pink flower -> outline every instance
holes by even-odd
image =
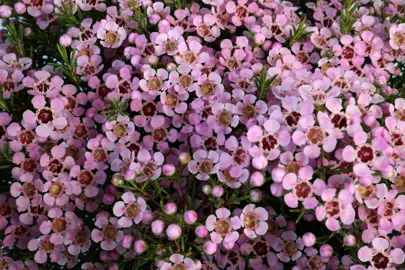
[[[118,223],[118,219],[114,217],[109,217],[108,212],[101,212],[97,214],[95,224],[99,229],[96,228],[92,230],[91,235],[91,239],[97,243],[101,242],[101,248],[107,251],[114,250],[117,246],[117,244],[121,241],[124,236],[124,234],[120,227]]]
[[[102,20],[101,22],[101,26],[97,31],[97,37],[101,40],[100,42],[104,47],[109,48],[116,48],[120,47],[122,43],[126,38],[127,35],[125,30],[123,27],[119,27],[115,22]]]
[[[181,267],[182,268],[188,270],[196,270],[196,267],[194,262],[192,259],[182,256],[184,255],[178,254],[174,254],[170,256],[170,262],[166,262],[158,269],[163,270],[173,270]]]
[[[236,231],[241,227],[241,222],[239,218],[235,216],[230,218],[231,213],[228,209],[224,208],[220,208],[216,210],[215,215],[211,215],[207,217],[206,223],[206,227],[210,232],[210,238],[214,243],[219,244],[223,242],[231,248],[238,239],[240,234]]]
[[[399,265],[403,263],[405,258],[404,252],[398,248],[391,249],[390,242],[383,238],[375,238],[372,242],[372,247],[364,246],[358,250],[358,255],[359,259],[363,262],[369,262],[373,268],[380,269],[396,269],[395,265]]]
[[[352,206],[353,199],[353,195],[347,190],[341,190],[337,198],[335,198],[336,190],[332,188],[323,190],[322,195],[321,194],[322,200],[326,203],[322,206],[318,206],[316,209],[316,216],[319,221],[326,219],[326,226],[329,230],[334,231],[338,231],[341,227],[338,220],[338,217],[342,223],[347,226],[352,224],[355,218],[356,213]]]
[[[191,173],[196,174],[197,179],[205,181],[209,179],[210,175],[213,174],[217,173],[219,166],[218,161],[219,163],[219,156],[217,152],[213,151],[197,150],[193,155],[193,160],[191,160],[188,164],[188,168]]]
[[[147,206],[145,201],[142,197],[135,198],[133,192],[127,192],[122,195],[123,201],[119,201],[115,203],[113,210],[114,214],[119,217],[118,224],[122,227],[126,228],[131,227],[133,223],[138,224],[142,220],[144,211],[145,211]]]
[[[241,222],[241,226],[244,227],[244,234],[250,238],[255,238],[259,235],[263,235],[267,232],[268,226],[266,222],[268,218],[268,214],[266,210],[261,207],[257,207],[253,204],[248,204],[250,205],[245,206],[240,217]]]

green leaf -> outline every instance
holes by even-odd
[[[357,17],[355,14],[357,10],[359,5],[354,3],[354,0],[345,0],[344,8],[341,12],[340,19],[340,30],[342,34],[346,35],[350,33],[353,29],[353,24],[357,21]]]
[[[301,21],[297,28],[295,25],[292,30],[290,28],[290,39],[288,44],[290,48],[291,47],[297,42],[306,40],[311,33],[314,33],[311,31],[307,31],[307,27],[308,28],[305,23],[306,19],[306,17],[304,17]]]
[[[268,95],[270,91],[271,85],[274,81],[277,78],[278,74],[275,75],[270,78],[268,78],[267,68],[263,67],[259,75],[255,75],[254,78],[254,82],[258,92],[258,99],[261,100],[264,98]]]

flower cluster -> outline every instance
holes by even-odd
[[[405,264],[405,102],[403,86],[405,66],[405,4],[399,0],[377,1],[367,0],[299,1],[259,0],[115,0],[14,0],[0,6],[3,27],[0,34],[0,269],[151,269],[174,270],[253,269],[335,270],[403,269]]]

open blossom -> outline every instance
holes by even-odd
[[[100,42],[104,47],[111,48],[118,48],[126,38],[126,32],[124,28],[120,27],[114,22],[109,21],[107,22],[102,21],[102,26],[98,29],[97,33],[97,37],[101,40]]]
[[[256,208],[254,204],[249,204],[244,208],[240,217],[242,227],[244,227],[244,233],[250,238],[254,238],[258,235],[262,235],[266,233],[268,228],[268,224],[266,222],[268,217],[268,213],[264,208],[260,207]]]
[[[371,266],[377,269],[396,269],[395,265],[399,265],[403,263],[405,258],[404,252],[398,248],[391,249],[389,241],[383,238],[375,238],[372,242],[372,247],[365,246],[359,249],[358,252],[359,259],[363,262],[369,262]]]
[[[219,154],[214,151],[210,151],[208,152],[204,150],[199,150],[194,153],[193,158],[188,165],[188,167],[191,173],[196,174],[197,179],[202,180],[208,180],[211,174],[215,174],[218,171],[219,167],[218,160],[219,162]]]
[[[104,212],[101,212],[97,215],[95,224],[97,228],[93,229],[91,233],[91,238],[97,243],[101,242],[101,248],[108,251],[115,249],[117,245],[122,239],[124,235],[123,231],[119,229],[121,227],[118,223],[118,219],[114,217],[109,217],[108,213]]]
[[[166,262],[158,269],[165,270],[173,270],[179,268],[185,269],[188,270],[195,270],[196,268],[194,261],[192,259],[182,256],[184,255],[178,254],[174,254],[170,256],[170,262]]]
[[[237,216],[230,217],[231,213],[228,209],[224,208],[220,208],[216,210],[215,215],[211,215],[207,218],[205,226],[210,232],[210,237],[213,242],[217,244],[223,243],[229,245],[231,249],[233,245],[238,239],[240,234],[236,230],[241,227],[241,221]]]
[[[139,198],[135,198],[133,193],[127,192],[122,195],[123,202],[121,201],[115,203],[113,211],[116,216],[121,218],[118,221],[119,225],[125,228],[130,227],[133,223],[137,224],[141,221],[143,217],[143,213],[146,209],[146,203],[144,199],[140,197]]]

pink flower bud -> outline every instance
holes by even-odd
[[[170,64],[167,64],[167,69],[169,72],[174,71],[175,71],[177,67],[176,64],[172,63],[168,63]]]
[[[209,255],[211,255],[215,253],[217,249],[217,245],[214,243],[210,241],[208,241],[204,244],[203,248],[204,252],[208,254]]]
[[[121,245],[125,248],[127,249],[131,248],[131,247],[133,243],[133,239],[134,240],[132,235],[125,235],[123,239],[122,240]]]
[[[152,65],[158,64],[159,59],[158,58],[156,55],[149,55],[147,58],[149,64]]]
[[[176,224],[170,224],[166,230],[166,233],[168,237],[168,239],[173,241],[177,239],[181,236],[181,232],[182,232],[180,227]]]
[[[347,235],[346,237],[345,235],[344,242],[346,246],[354,246],[356,243],[356,237],[353,235]]]
[[[262,193],[261,191],[257,189],[252,189],[254,190],[251,190],[249,194],[250,196],[250,200],[253,202],[258,202],[262,200]]]
[[[7,18],[11,16],[12,12],[11,8],[10,7],[6,5],[2,5],[1,7],[0,5],[0,17]]]
[[[146,250],[147,246],[146,242],[142,240],[137,240],[134,245],[134,249],[137,254],[141,254]]]
[[[207,237],[208,233],[208,231],[206,227],[202,225],[201,225],[197,227],[196,226],[195,232],[197,236],[197,237],[202,238],[203,238]]]
[[[254,42],[258,45],[263,45],[265,41],[265,38],[263,34],[256,34],[254,37]]]
[[[316,242],[316,237],[313,233],[307,232],[309,233],[305,233],[302,237],[303,243],[306,247],[312,247]]]
[[[112,176],[111,183],[115,186],[119,186],[124,184],[124,177],[119,173],[117,173]]]
[[[163,174],[166,176],[171,176],[175,174],[176,170],[175,166],[171,164],[165,164],[163,167]]]
[[[253,186],[258,187],[262,186],[264,184],[265,178],[264,180],[264,175],[260,172],[254,172],[251,176],[250,182]]]
[[[212,191],[212,195],[215,197],[221,197],[224,193],[224,189],[220,186],[216,186],[214,187],[213,187]]]
[[[108,270],[118,270],[119,268],[117,264],[113,263],[108,265]]]
[[[209,185],[204,185],[202,189],[203,193],[207,195],[211,194],[212,192],[212,187]]]
[[[184,219],[187,224],[194,224],[197,220],[197,214],[196,212],[192,210],[187,210],[189,211],[186,211],[184,215]]]
[[[150,224],[154,218],[153,213],[149,210],[145,210],[143,214],[142,221],[142,223],[146,224]]]
[[[332,256],[333,254],[333,250],[332,246],[329,245],[329,244],[325,244],[320,247],[320,255],[325,258],[328,258]]]
[[[191,159],[191,158],[190,154],[186,152],[183,152],[179,154],[179,160],[182,165],[184,165],[188,164]]]
[[[22,14],[26,12],[26,5],[21,2],[17,2],[14,6],[14,10],[17,12],[15,13]]]
[[[69,47],[70,46],[72,42],[72,38],[69,35],[65,34],[66,35],[62,35],[59,39],[59,42],[62,46],[67,47]]]
[[[177,207],[175,203],[168,203],[164,206],[164,210],[167,215],[172,215],[176,213],[177,211]]]
[[[154,220],[156,221],[152,222],[151,226],[153,234],[157,235],[158,236],[162,235],[162,234],[164,230],[165,224],[162,220]]]

